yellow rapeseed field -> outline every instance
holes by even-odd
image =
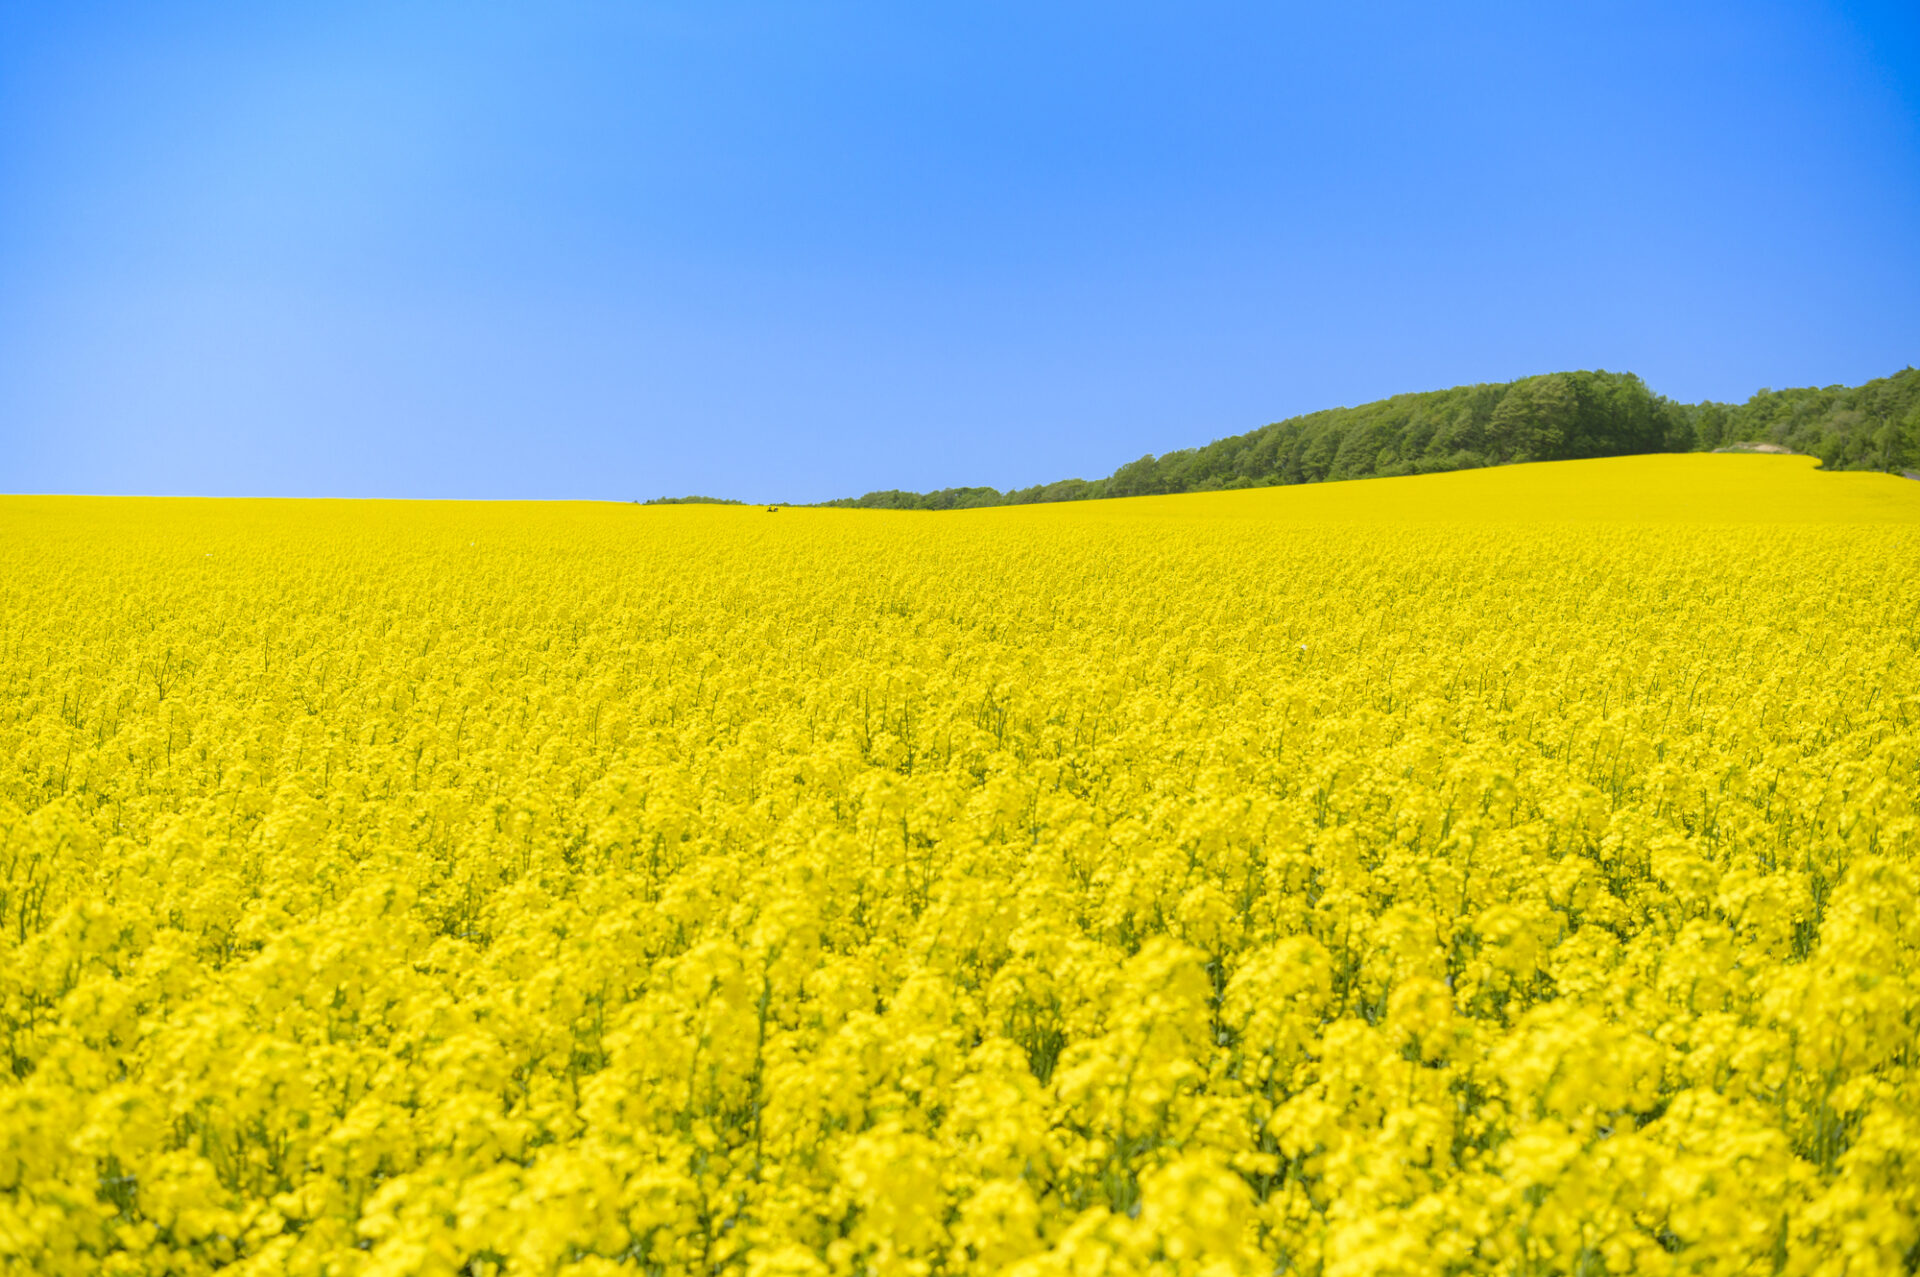
[[[1534,466],[1402,480],[945,514],[681,506],[304,503],[8,498],[0,502],[0,1264],[9,1273],[929,1274],[1914,1273],[1920,1252],[1920,483],[1817,472],[1802,458],[1684,456]]]

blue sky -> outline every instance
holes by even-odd
[[[1633,370],[1674,398],[1743,399],[1758,387],[1859,382],[1920,360],[1920,12],[1910,4],[1125,5],[1021,4],[109,4],[0,2],[0,491],[625,499],[694,492],[803,502],[883,487],[1012,486],[1082,475],[1305,411],[1415,390],[1578,367]]]

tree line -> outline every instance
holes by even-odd
[[[1005,491],[987,487],[950,488],[924,493],[888,490],[822,503],[836,508],[949,509],[1257,487],[1416,474],[1525,462],[1718,449],[1745,442],[1771,443],[1818,457],[1826,469],[1920,472],[1920,370],[1909,368],[1859,386],[1761,390],[1743,404],[1681,403],[1653,393],[1635,374],[1600,371],[1559,372],[1512,381],[1401,395],[1356,407],[1330,409],[1287,419],[1200,447],[1141,457],[1100,480],[1071,479]]]

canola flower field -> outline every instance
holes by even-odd
[[[1683,456],[1566,463],[1340,485],[941,514],[710,507],[0,498],[0,1270],[26,1273],[569,1274],[971,1274],[1914,1273],[1920,1258],[1920,485],[1767,457]]]

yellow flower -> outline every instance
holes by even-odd
[[[0,499],[0,1270],[60,1274],[933,1274],[1906,1273],[1920,1244],[1920,647],[1920,488],[1785,460],[1658,456],[1363,483],[951,513],[790,510],[775,522],[723,508]]]

